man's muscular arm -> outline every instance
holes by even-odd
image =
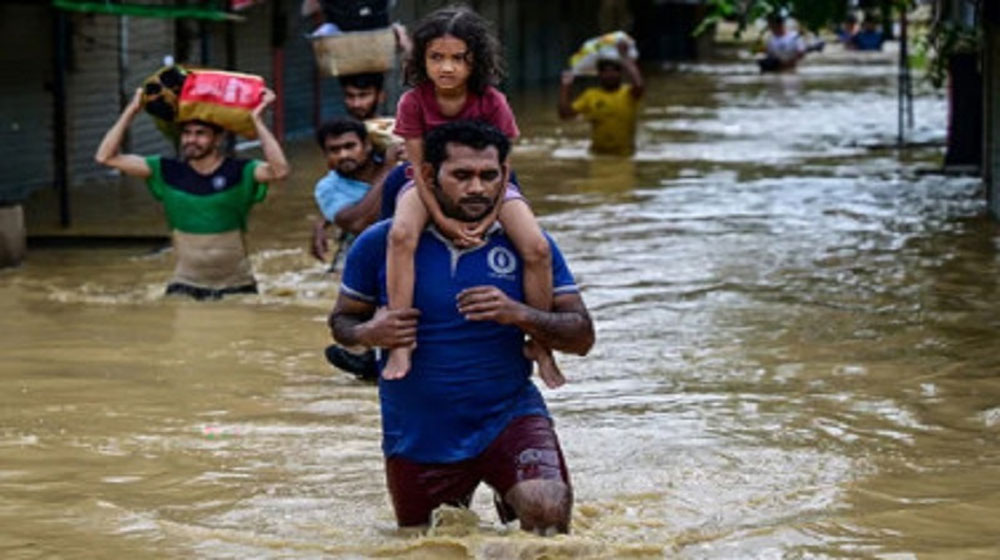
[[[552,312],[545,312],[530,306],[525,306],[522,318],[515,324],[538,342],[550,348],[583,356],[589,352],[596,340],[591,319],[582,299],[579,294],[555,295]]]
[[[251,113],[251,118],[256,132],[261,143],[261,147],[265,157],[265,162],[255,167],[254,172],[254,180],[261,183],[269,183],[284,180],[290,174],[290,167],[284,154],[277,140],[262,120],[263,111],[276,100],[276,95],[272,90],[265,88],[262,93],[261,100]]]
[[[120,148],[126,132],[134,119],[142,111],[142,101],[143,91],[140,87],[135,92],[132,99],[123,111],[114,125],[105,134],[95,154],[95,161],[100,164],[114,168],[127,175],[143,178],[151,177],[152,172],[144,157],[133,154],[120,154]]]
[[[374,305],[354,299],[340,294],[328,321],[333,338],[342,345],[390,348],[413,345],[416,341],[417,319],[419,311],[413,308],[390,310],[384,308],[376,310]]]
[[[495,321],[502,324],[515,325],[543,345],[553,349],[580,355],[586,355],[594,344],[595,337],[592,322],[580,294],[559,294],[554,297],[552,311],[543,311],[512,300],[501,290],[493,286],[478,286],[461,291],[458,297],[459,310],[468,320],[479,321]]]

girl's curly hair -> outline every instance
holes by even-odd
[[[478,14],[464,6],[450,6],[431,13],[419,22],[413,34],[413,48],[405,67],[405,83],[411,86],[416,86],[429,81],[425,62],[426,50],[430,42],[446,35],[450,35],[465,42],[468,48],[467,56],[471,65],[471,72],[466,86],[475,94],[482,95],[488,86],[500,84],[506,73],[499,43],[491,31],[488,22]]]

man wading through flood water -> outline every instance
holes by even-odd
[[[522,529],[544,533],[569,531],[573,495],[567,467],[543,397],[531,380],[532,364],[522,353],[526,334],[555,349],[585,355],[595,342],[591,319],[557,245],[550,240],[555,303],[547,312],[523,304],[523,260],[498,222],[484,233],[482,245],[460,250],[430,224],[419,237],[415,258],[414,308],[386,309],[386,240],[392,221],[382,221],[358,236],[347,257],[340,293],[329,321],[333,335],[340,344],[387,348],[415,346],[410,374],[397,380],[379,379],[384,454],[388,488],[400,527],[427,525],[433,510],[443,504],[467,506],[481,481],[495,489],[497,508],[504,522],[519,519]],[[421,171],[447,217],[472,222],[482,219],[502,200],[508,177],[509,140],[496,128],[481,122],[457,121],[434,128],[425,136],[425,156]]]
[[[274,93],[266,89],[251,115],[266,161],[239,159],[224,156],[220,147],[224,137],[223,128],[210,123],[194,120],[181,123],[180,144],[181,159],[119,153],[123,137],[137,114],[142,110],[142,89],[139,89],[114,125],[105,135],[95,155],[97,163],[114,168],[127,175],[145,179],[151,194],[162,203],[172,234],[173,247],[176,254],[176,267],[165,293],[186,295],[198,299],[218,299],[228,294],[257,293],[257,286],[249,263],[244,237],[248,215],[252,206],[267,197],[267,183],[284,179],[290,169],[277,141],[262,121],[261,112],[275,100]]]

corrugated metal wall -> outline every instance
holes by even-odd
[[[106,174],[107,170],[94,163],[93,156],[102,136],[115,120],[120,111],[118,80],[119,18],[101,15],[72,14],[70,18],[72,35],[70,43],[69,67],[66,78],[67,102],[67,136],[68,172],[71,184]]]
[[[254,6],[240,12],[247,20],[233,25],[236,38],[236,59],[235,70],[262,76],[267,84],[273,84],[272,75],[272,13],[273,7],[271,2]]]
[[[127,18],[127,54],[122,82],[126,100],[130,98],[136,88],[149,76],[162,67],[164,57],[174,53],[174,22],[170,20],[146,18]],[[128,149],[134,153],[145,154],[171,154],[174,148],[155,127],[151,118],[141,115],[134,123],[130,130],[129,144]]]
[[[311,131],[314,126],[314,104],[316,76],[316,65],[310,44],[304,36],[311,31],[311,24],[303,19],[299,14],[300,0],[282,0],[287,14],[286,29],[286,39],[284,47],[285,65],[285,91],[284,102],[286,134],[295,135]]]
[[[274,88],[273,75],[272,16],[273,5],[268,3],[253,6],[241,12],[247,19],[243,23],[233,24],[236,38],[236,59],[235,70],[262,76],[269,87]],[[273,115],[273,111],[269,111],[264,118],[267,125],[273,127],[273,123],[270,119]]]
[[[106,175],[110,172],[93,161],[93,155],[102,137],[119,116],[121,109],[144,79],[162,65],[163,56],[173,53],[173,24],[168,20],[122,17],[106,15],[71,14],[70,66],[67,76],[68,170],[71,184]],[[147,116],[141,114],[130,129],[125,150],[134,153],[166,153],[172,149]]]
[[[52,27],[46,5],[0,5],[0,122],[0,202],[21,202],[33,190],[51,184],[53,151],[52,142],[52,96],[45,86],[51,83],[53,50]]]

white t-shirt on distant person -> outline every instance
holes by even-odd
[[[768,40],[766,46],[766,54],[783,62],[788,62],[796,60],[800,55],[806,51],[806,47],[804,39],[795,31],[787,31],[781,36],[776,36],[772,35]]]

